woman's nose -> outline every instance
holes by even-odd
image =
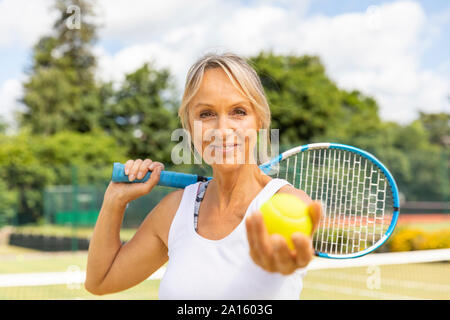
[[[234,123],[225,115],[219,115],[217,123],[215,133],[218,137],[224,141],[225,141],[229,138],[228,137],[232,136],[234,132],[236,129]]]

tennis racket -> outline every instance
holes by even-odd
[[[321,200],[323,208],[323,214],[313,237],[313,244],[316,255],[320,257],[341,259],[346,258],[356,258],[372,252],[381,246],[393,232],[396,225],[399,213],[399,194],[394,178],[388,170],[379,160],[369,153],[358,148],[346,145],[333,143],[316,143],[296,147],[259,166],[262,171],[272,177],[285,179],[295,187],[304,191],[314,200]],[[166,171],[162,171],[158,185],[182,188],[199,181],[205,181],[211,178],[195,175]],[[124,172],[124,164],[114,163],[112,182],[130,182]],[[144,178],[133,182],[144,182],[151,176],[151,171]]]

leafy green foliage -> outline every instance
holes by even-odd
[[[420,121],[429,135],[429,139],[431,143],[439,145],[443,147],[450,147],[450,114],[446,113],[429,114],[421,112],[418,120]]]
[[[303,141],[310,141],[313,137],[325,133],[328,127],[336,122],[340,112],[339,107],[340,96],[338,87],[325,75],[325,70],[318,57],[301,56],[281,56],[263,52],[257,56],[250,59],[250,61],[257,71],[265,89],[272,113],[272,128],[280,129],[280,145],[293,145]]]
[[[323,141],[346,142],[350,140],[363,143],[378,133],[381,121],[378,115],[378,106],[375,100],[357,91],[349,92],[339,89],[333,81],[326,75],[325,68],[318,57],[310,56],[282,56],[263,52],[250,60],[258,72],[266,92],[272,110],[272,128],[280,129],[280,144],[286,147],[306,143]]]
[[[66,131],[55,134],[49,137],[36,136],[24,131],[14,136],[0,136],[0,190],[2,194],[2,205],[8,207],[8,210],[3,209],[0,214],[11,215],[10,210],[17,210],[19,222],[37,221],[42,215],[43,196],[42,192],[47,185],[66,185],[73,183],[73,168],[77,169],[78,184],[103,184],[110,178],[112,163],[116,161],[124,161],[126,158],[124,150],[118,146],[115,140],[101,132],[86,134]]]
[[[24,94],[21,100],[27,108],[19,116],[20,127],[27,127],[35,134],[50,135],[63,130],[71,130],[81,132],[89,132],[97,128],[102,112],[101,100],[99,98],[97,86],[94,79],[94,70],[96,66],[96,61],[90,47],[96,38],[96,26],[90,22],[93,15],[93,11],[88,1],[71,1],[57,0],[55,6],[59,9],[60,15],[54,25],[54,36],[43,36],[34,47],[32,65],[27,71],[29,77],[24,84]],[[83,13],[81,17],[82,29],[68,29],[65,22],[68,16],[66,9],[71,4],[77,5]]]
[[[178,126],[177,114],[174,105],[174,99],[171,95],[172,86],[170,82],[170,73],[166,70],[158,70],[151,68],[148,64],[144,65],[133,73],[127,75],[125,81],[117,91],[113,91],[110,84],[106,84],[103,89],[105,104],[105,115],[100,120],[100,125],[125,148],[130,158],[150,158],[154,160],[169,163],[171,150],[174,145],[171,141],[171,134]]]
[[[2,116],[0,116],[0,134],[4,134],[7,130],[8,129],[8,125]]]

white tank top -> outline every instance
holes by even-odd
[[[245,217],[255,211],[283,186],[290,183],[282,179],[272,179],[253,200],[248,207],[244,218],[232,232],[220,240],[210,240],[199,235],[194,229],[194,210],[195,200],[200,182],[189,186],[185,188],[180,204],[170,227],[168,239],[168,253],[169,259],[165,273],[160,283],[159,292],[159,299],[186,300],[192,299],[196,300],[221,299],[258,299],[262,300],[281,299],[299,299],[302,288],[302,279],[307,269],[299,269],[291,275],[285,276],[279,273],[269,273],[254,263],[249,254],[249,246],[246,234]]]

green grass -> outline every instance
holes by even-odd
[[[388,300],[393,299],[397,300],[406,299],[450,299],[450,278],[448,277],[449,263],[441,262],[443,263],[434,263],[399,265],[389,265],[377,267],[365,267],[318,270],[310,270],[304,278],[304,288],[301,295],[301,299],[337,299],[346,300],[359,299],[366,300],[377,299]]]
[[[63,300],[77,299],[90,300],[155,300],[158,296],[159,280],[148,280],[134,287],[122,292],[108,295],[100,296],[93,295],[85,290],[82,284],[73,285],[56,285],[44,286],[22,287],[10,287],[4,288],[0,287],[0,300],[56,300],[54,299]]]
[[[85,290],[83,284],[58,285],[17,287],[0,287],[0,300],[9,299],[27,300],[40,299],[96,299],[101,300],[106,299],[125,300],[152,299],[157,299],[158,294],[159,280],[147,280],[134,287],[119,293],[102,296],[96,296],[91,294]],[[44,253],[37,251],[11,246],[0,246],[0,274],[34,273],[47,272],[66,272],[75,266],[82,271],[86,271],[87,256],[87,252],[71,253]]]

